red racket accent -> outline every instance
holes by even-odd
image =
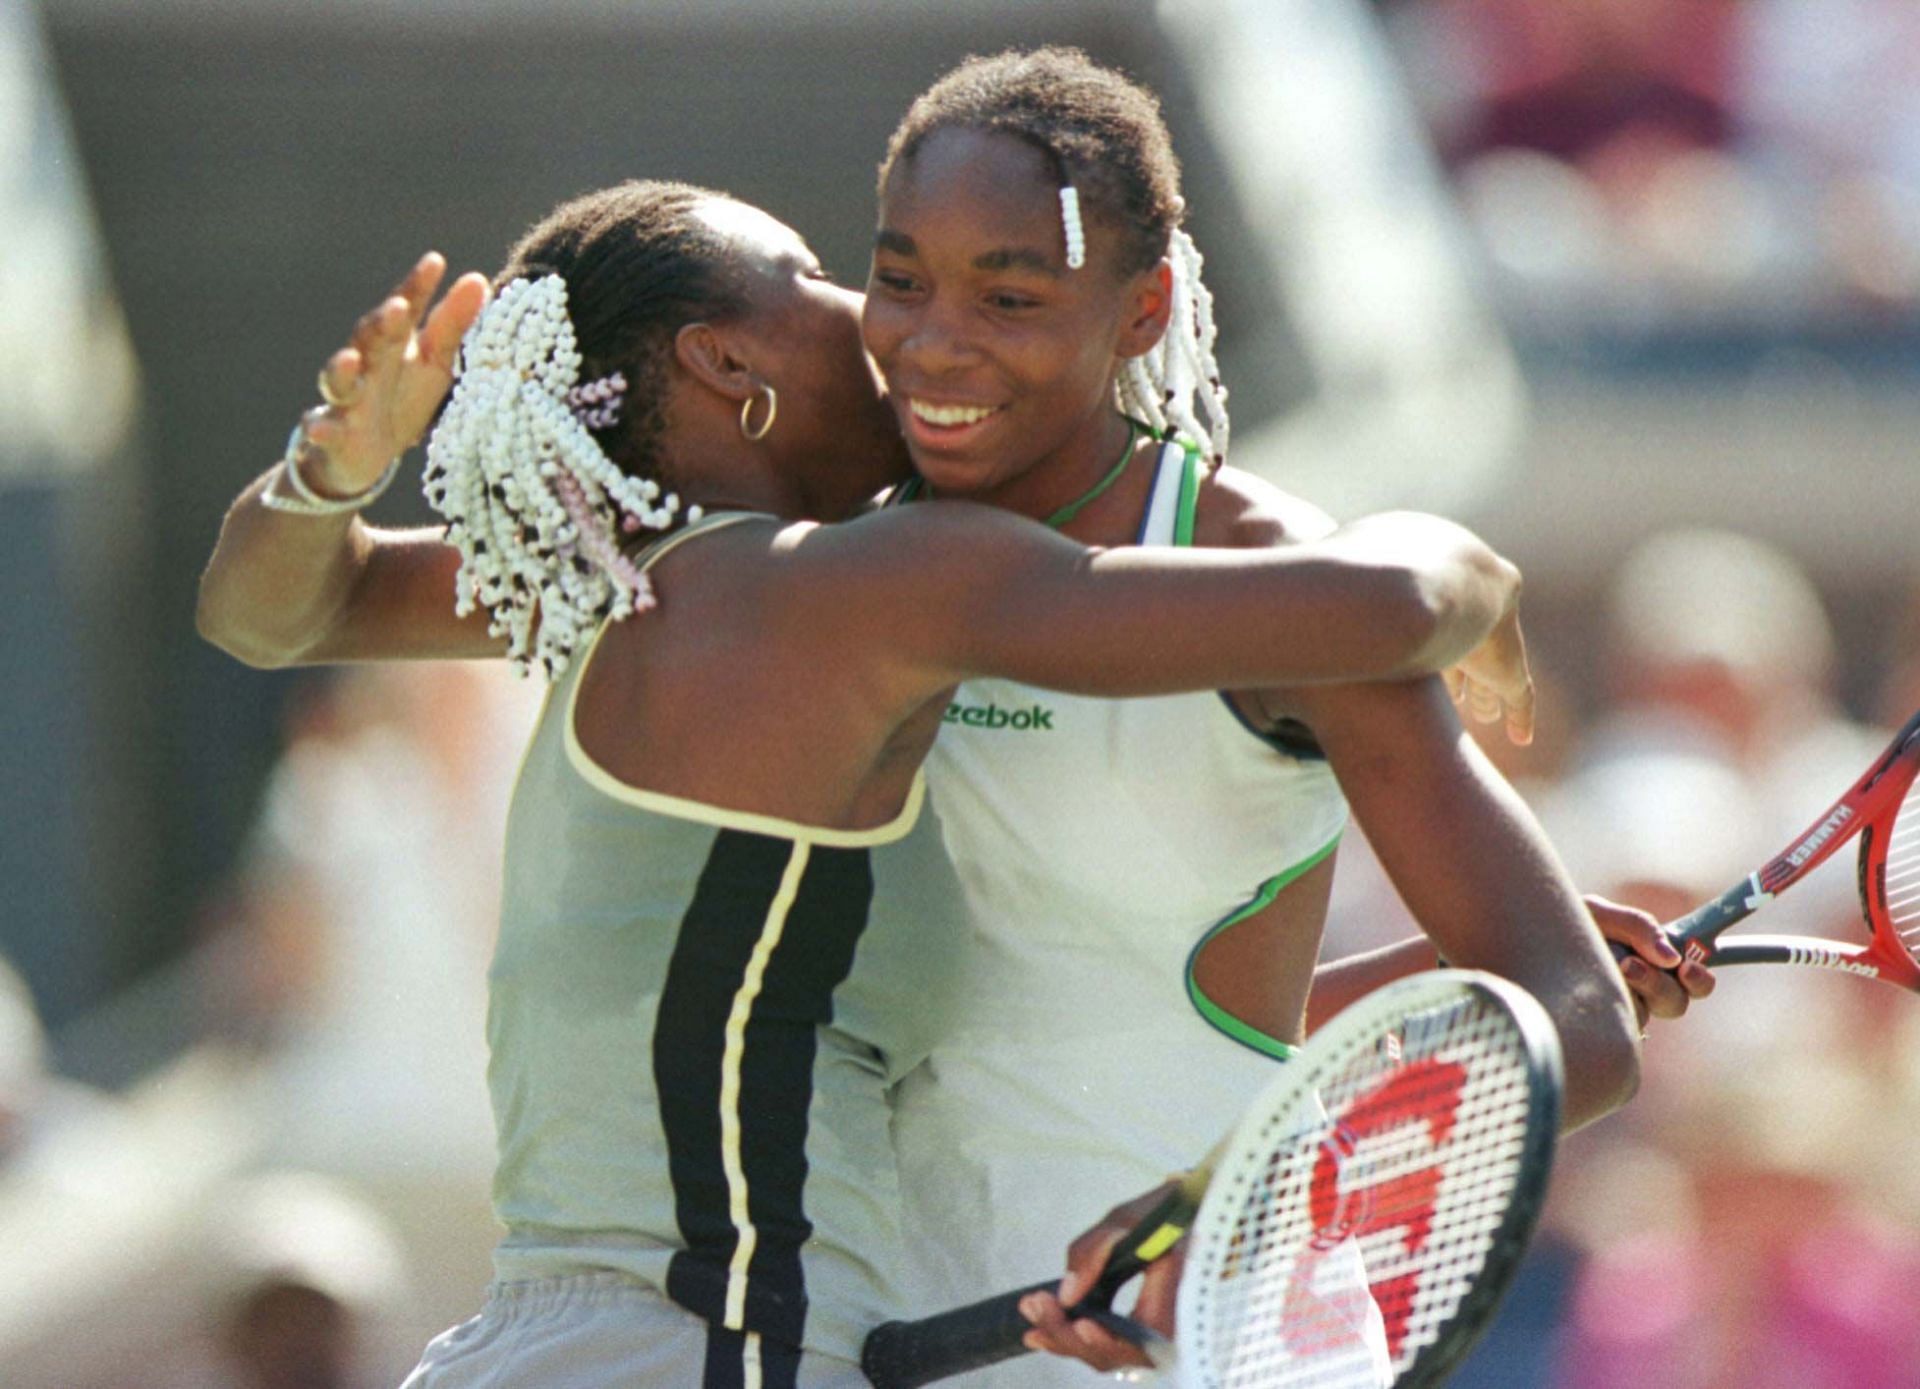
[[[1920,781],[1920,713],[1914,715],[1853,787],[1774,858],[1741,883],[1666,928],[1685,958],[1710,965],[1783,963],[1838,970],[1920,992]],[[1860,839],[1858,884],[1861,907],[1872,934],[1867,945],[1802,936],[1754,934],[1716,945],[1719,935],[1810,874],[1856,836]]]

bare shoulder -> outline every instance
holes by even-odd
[[[1335,521],[1319,507],[1245,471],[1227,465],[1215,470],[1202,484],[1197,502],[1195,540],[1199,545],[1232,548],[1260,548],[1321,539],[1335,529]]]
[[[1028,519],[989,507],[958,501],[942,501],[886,508],[833,524],[795,523],[782,528],[774,542],[773,556],[789,571],[830,591],[841,584],[897,583],[920,592],[962,580],[978,581],[1012,563],[1084,554],[1087,550]]]

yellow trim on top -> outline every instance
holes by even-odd
[[[729,1265],[723,1323],[729,1330],[743,1330],[749,1266],[757,1245],[757,1229],[752,1222],[748,1201],[748,1186],[743,1164],[739,1102],[746,1029],[754,1003],[761,992],[768,963],[783,934],[788,915],[804,878],[811,850],[806,842],[796,842],[735,996],[725,1028],[720,1095],[721,1155],[729,1193],[729,1216],[737,1232],[736,1247]]]
[[[903,839],[917,822],[925,795],[924,774],[917,769],[900,811],[887,823],[863,830],[809,825],[775,816],[715,806],[709,803],[648,790],[625,783],[595,761],[578,740],[575,723],[578,694],[611,621],[604,619],[572,671],[564,716],[563,739],[568,762],[590,786],[618,802],[672,818],[834,848],[876,847]],[[703,518],[702,529],[717,529],[717,525],[755,518],[755,513],[730,513],[723,517]],[[664,547],[680,542],[690,533],[682,531],[659,544]]]

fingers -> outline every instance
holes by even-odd
[[[1590,895],[1584,901],[1606,939],[1625,952],[1620,966],[1644,1026],[1648,1018],[1667,1020],[1683,1016],[1692,1000],[1710,995],[1716,983],[1712,972],[1696,962],[1683,962],[1681,954],[1658,922],[1648,913]]]
[[[1691,961],[1682,965],[1678,973],[1679,982],[1691,998],[1696,999],[1705,998],[1713,992],[1717,979],[1704,965]]]
[[[1589,894],[1583,901],[1606,940],[1625,946],[1636,955],[1659,970],[1670,970],[1680,965],[1682,957],[1655,918],[1647,912]]]
[[[1176,1327],[1175,1320],[1179,1282],[1183,1271],[1186,1245],[1184,1240],[1148,1267],[1142,1277],[1140,1294],[1131,1313],[1133,1319],[1169,1340],[1174,1339]]]
[[[1060,1298],[1051,1293],[1035,1292],[1021,1300],[1020,1311],[1034,1327],[1022,1339],[1028,1349],[1076,1359],[1103,1373],[1130,1367],[1151,1367],[1152,1361],[1142,1348],[1088,1318],[1069,1318]]]
[[[322,367],[317,383],[319,393],[329,406],[348,407],[357,394],[362,381],[363,358],[355,348],[347,347],[335,352]]]
[[[350,339],[350,346],[362,355],[364,374],[379,381],[391,377],[402,361],[413,330],[413,308],[409,300],[393,295],[358,319]]]
[[[421,357],[437,369],[450,375],[462,339],[487,304],[490,296],[490,285],[484,276],[470,271],[458,279],[427,317],[420,330],[418,340]]]
[[[389,298],[405,300],[410,306],[412,322],[410,326],[416,325],[424,315],[446,270],[446,260],[437,252],[430,251],[424,254],[402,280],[390,291]]]
[[[1650,967],[1640,957],[1631,955],[1621,962],[1621,971],[1635,1000],[1637,1013],[1643,1026],[1649,1018],[1668,1020],[1683,1017],[1691,1000],[1690,994],[1673,975]]]
[[[1506,728],[1508,739],[1517,746],[1529,746],[1533,740],[1536,691],[1530,676],[1519,695],[1508,702]]]
[[[1084,1298],[1097,1282],[1114,1247],[1132,1227],[1132,1221],[1117,1222],[1113,1211],[1105,1219],[1071,1243],[1068,1252],[1068,1270],[1059,1287],[1059,1299],[1070,1307]]]

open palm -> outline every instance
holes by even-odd
[[[451,385],[454,364],[462,338],[488,301],[488,282],[476,272],[460,276],[436,305],[431,302],[447,270],[444,257],[428,252],[383,302],[358,320],[347,345],[334,353],[320,373],[320,390],[327,403],[308,411],[303,420],[306,446],[301,455],[302,472],[322,491],[349,496],[375,483],[393,459],[422,438]]]

